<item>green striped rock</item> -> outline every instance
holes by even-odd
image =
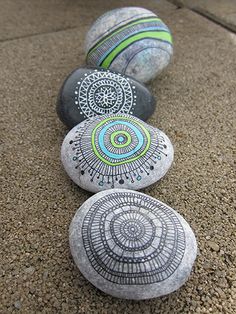
[[[88,65],[99,66],[106,69],[110,69],[118,71],[124,74],[132,76],[138,80],[145,82],[153,78],[165,68],[169,63],[173,52],[172,45],[172,37],[168,28],[154,13],[143,8],[133,7],[127,7],[110,11],[101,16],[92,26],[89,31],[86,38],[86,60]]]

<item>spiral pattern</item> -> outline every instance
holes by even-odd
[[[85,216],[82,227],[83,244],[88,258],[94,270],[107,280],[119,284],[139,285],[159,282],[165,280],[175,272],[183,257],[185,249],[185,236],[183,228],[178,218],[171,209],[155,200],[141,194],[137,194],[129,192],[114,193],[103,197],[94,203]]]

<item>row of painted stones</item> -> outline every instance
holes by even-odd
[[[91,66],[77,69],[68,76],[61,89],[58,97],[57,110],[60,119],[71,129],[62,143],[61,157],[65,170],[73,181],[85,190],[98,193],[88,199],[77,211],[71,223],[69,236],[71,252],[76,264],[84,276],[94,285],[101,290],[116,297],[132,299],[147,299],[167,294],[182,286],[190,274],[197,252],[197,246],[194,234],[187,222],[176,211],[165,204],[144,194],[135,191],[155,183],[164,176],[172,164],[174,153],[172,144],[164,132],[143,122],[155,111],[155,99],[144,85],[140,81],[145,82],[153,78],[169,63],[172,52],[172,40],[169,29],[153,12],[142,8],[131,7],[113,10],[104,14],[93,24],[86,37],[87,63]]]

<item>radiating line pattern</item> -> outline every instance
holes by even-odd
[[[122,285],[142,285],[160,282],[168,278],[175,272],[182,260],[185,250],[185,234],[180,221],[174,212],[170,208],[147,196],[141,194],[126,192],[115,192],[107,195],[96,201],[88,211],[83,221],[82,229],[83,245],[89,261],[96,272],[108,281]]]
[[[86,118],[91,118],[100,115],[108,114],[113,113],[128,113],[132,114],[134,108],[136,104],[136,87],[134,86],[129,78],[126,78],[120,74],[113,73],[108,70],[106,71],[96,69],[87,74],[78,81],[75,90],[75,105],[78,105],[78,109],[82,112],[79,113]]]
[[[155,169],[162,158],[168,156],[165,152],[167,148],[164,137],[159,130],[147,125],[135,117],[128,115],[121,115],[109,115],[90,120],[85,121],[82,127],[78,127],[73,138],[69,144],[72,145],[74,167],[78,170],[80,176],[86,174],[90,177],[90,181],[96,183],[102,187],[105,183],[113,189],[115,182],[121,186],[127,181],[131,184],[141,180],[146,177]]]

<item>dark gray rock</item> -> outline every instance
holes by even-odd
[[[76,264],[84,276],[95,286],[106,293],[116,297],[136,300],[153,298],[171,293],[184,284],[189,276],[197,253],[197,244],[193,231],[181,215],[165,204],[142,193],[129,190],[114,189],[98,193],[87,200],[77,211],[71,223],[69,233],[70,247],[72,255]]]
[[[57,105],[57,113],[62,122],[71,128],[81,122],[85,119],[94,117],[98,115],[121,113],[127,113],[138,117],[143,120],[147,120],[155,110],[155,100],[147,88],[140,83],[131,78],[116,72],[102,69],[90,68],[78,68],[69,75],[65,81],[59,93]]]
[[[156,182],[164,176],[172,164],[174,152],[172,145],[167,135],[160,130],[149,125],[134,116],[122,114],[98,116],[93,119],[87,119],[76,126],[68,133],[63,142],[61,152],[61,157],[65,170],[74,182],[84,189],[92,192],[96,192],[112,188],[127,188],[135,190],[144,188]]]

